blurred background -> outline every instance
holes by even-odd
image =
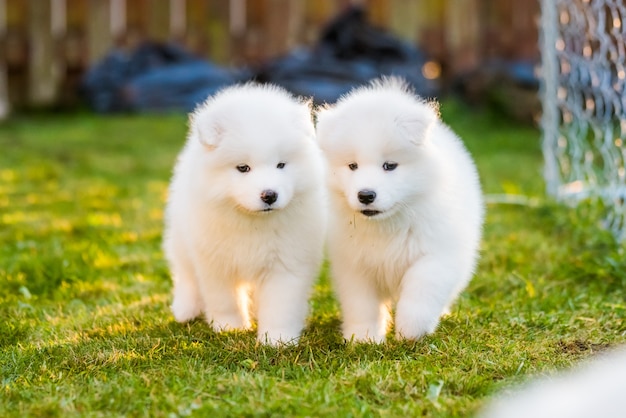
[[[352,87],[382,74],[403,75],[423,96],[436,97],[453,92],[473,103],[484,102],[496,103],[518,119],[532,121],[540,111],[534,67],[539,60],[538,33],[539,3],[535,0],[210,0],[0,0],[0,119],[9,113],[34,108],[72,108],[87,105],[98,112],[135,111],[190,110],[198,102],[225,84],[248,80],[278,83],[296,93],[314,97],[317,102],[331,102]]]

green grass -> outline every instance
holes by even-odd
[[[22,116],[0,127],[0,416],[315,416],[471,416],[495,393],[533,376],[551,373],[605,348],[626,342],[625,261],[623,249],[614,245],[609,235],[598,228],[589,209],[565,209],[544,198],[538,130],[499,119],[494,113],[473,111],[452,100],[442,106],[443,117],[464,138],[477,161],[486,194],[513,193],[536,197],[536,205],[489,205],[481,261],[475,278],[434,334],[416,342],[391,341],[381,346],[344,344],[339,333],[340,315],[324,272],[315,289],[307,328],[299,346],[279,349],[256,345],[253,332],[215,334],[201,320],[185,325],[175,323],[169,311],[170,281],[160,248],[164,199],[171,168],[185,136],[186,120],[183,115],[100,118],[92,115]]]

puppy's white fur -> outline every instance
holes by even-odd
[[[554,377],[535,380],[512,393],[498,397],[487,406],[479,416],[483,418],[583,418],[595,417],[610,418],[621,418],[626,416],[626,346],[609,353],[604,353],[589,361]]]
[[[383,341],[389,325],[389,308],[395,303],[395,328],[398,337],[416,339],[435,330],[440,317],[470,280],[476,263],[483,219],[483,203],[477,172],[470,156],[457,136],[439,120],[437,108],[413,95],[400,79],[386,78],[352,91],[335,105],[319,111],[317,129],[318,139],[329,164],[330,172],[328,177],[331,203],[329,233],[329,251],[335,285],[343,313],[343,332],[346,339]],[[359,192],[376,193],[373,202],[366,204],[359,201]]]
[[[323,160],[315,139],[309,105],[295,100],[279,87],[247,84],[225,89],[199,107],[191,116],[187,143],[179,156],[169,190],[164,239],[164,249],[171,271],[174,285],[172,311],[178,322],[187,321],[203,313],[217,331],[251,327],[251,307],[255,307],[259,341],[273,343],[295,341],[300,335],[308,309],[308,293],[322,261],[326,209],[323,182]],[[276,200],[262,198],[271,190]]]

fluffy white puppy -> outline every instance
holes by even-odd
[[[569,371],[561,373],[555,377],[539,379],[528,384],[515,392],[498,398],[490,403],[487,408],[478,416],[485,418],[585,418],[593,417],[612,418],[622,418],[626,416],[626,346],[612,352],[602,354],[590,361]]]
[[[172,311],[177,321],[183,322],[203,314],[217,331],[251,327],[251,316],[256,316],[259,340],[271,344],[294,341],[300,336],[308,309],[308,294],[322,261],[326,210],[323,176],[323,160],[315,139],[309,104],[296,101],[285,91],[277,87],[246,84],[225,89],[199,106],[191,116],[187,143],[179,156],[170,186],[165,218],[164,249],[171,271],[174,285]]]
[[[385,338],[390,318],[389,311],[395,302],[395,330],[399,338],[416,339],[435,330],[440,317],[458,294],[470,281],[476,263],[483,219],[483,201],[476,168],[459,138],[439,120],[436,106],[418,99],[400,79],[386,78],[354,90],[339,100],[335,106],[322,109],[317,116],[318,140],[328,161],[330,198],[329,252],[333,277],[343,313],[343,334],[346,339],[381,342]]]

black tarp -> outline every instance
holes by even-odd
[[[225,86],[248,79],[249,75],[239,71],[232,71],[198,58],[175,45],[146,42],[130,53],[115,49],[86,73],[82,81],[81,90],[88,104],[97,112],[138,111],[191,110],[210,95]]]
[[[286,56],[270,62],[258,72],[257,76],[260,81],[278,84],[299,95],[312,96],[317,103],[333,102],[354,87],[366,83],[371,79],[385,75],[401,76],[414,88],[417,93],[425,97],[434,97],[439,93],[438,81],[426,79],[421,71],[428,58],[417,47],[398,39],[386,32],[370,25],[367,21],[364,9],[355,6],[347,9],[333,20],[322,30],[319,41],[312,49],[297,49]]]
[[[394,75],[403,77],[423,97],[437,96],[438,88],[436,81],[426,79],[422,74],[422,68],[426,60],[424,54],[414,46],[370,25],[362,8],[350,7],[323,28],[319,41],[311,48],[299,48],[285,56],[274,59],[255,69],[228,69],[198,58],[175,45],[146,42],[130,53],[116,48],[86,73],[81,84],[82,93],[90,106],[98,112],[139,111],[191,110],[210,95],[226,85],[249,80],[280,85],[297,95],[312,97],[316,103],[333,102],[352,88],[382,75]]]

